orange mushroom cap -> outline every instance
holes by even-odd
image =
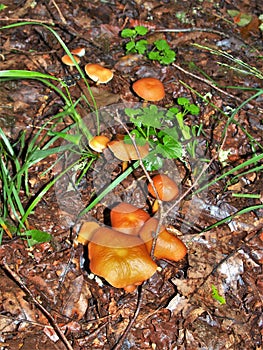
[[[84,222],[82,225],[78,234],[77,241],[82,244],[85,245],[89,242],[94,232],[99,228],[99,224],[95,222]]]
[[[98,136],[94,136],[89,142],[89,147],[95,151],[98,152],[103,152],[103,151],[107,146],[110,141],[110,140],[107,136],[103,135],[96,135]]]
[[[139,153],[139,156],[134,145],[133,144],[125,143],[124,140],[116,140],[108,143],[108,146],[113,153],[115,157],[123,161],[137,160],[141,158],[142,159],[146,157],[148,155],[149,151],[149,145],[150,144],[146,143],[143,145],[137,145],[137,149]]]
[[[109,69],[97,64],[90,63],[85,65],[85,71],[89,78],[98,83],[106,83],[110,81],[113,77],[113,72]]]
[[[154,252],[154,256],[158,259],[166,259],[174,261],[178,261],[184,258],[187,252],[187,249],[184,243],[177,237],[171,233],[166,230],[164,226],[162,226],[158,235]],[[146,246],[149,253],[151,252],[153,241],[153,236],[156,232],[158,225],[158,220],[154,218],[151,218],[144,224],[139,233],[139,235],[144,242]]]
[[[127,288],[127,291],[132,291],[139,285],[152,276],[156,272],[157,266],[155,262],[151,258],[143,242],[140,238],[126,235],[120,232],[107,228],[100,228],[94,233],[92,241],[88,244],[88,249],[90,264],[90,268],[91,272],[103,278],[114,287],[119,288]]]
[[[111,226],[115,229],[126,234],[133,235],[137,235],[140,229],[144,224],[150,217],[150,215],[142,209],[138,208],[133,205],[128,203],[122,202],[114,207],[111,211],[110,216],[111,222]]]
[[[166,175],[162,174],[157,174],[159,175],[155,175],[152,179],[153,183],[158,195],[160,200],[165,201],[171,201],[175,199],[178,195],[179,193],[179,189],[176,183],[171,178]],[[149,183],[148,186],[148,190],[151,195],[155,198],[156,198],[156,194],[151,183]]]
[[[132,87],[134,91],[138,96],[147,101],[159,101],[163,99],[165,95],[164,85],[163,84],[159,79],[153,78],[147,77],[149,78],[144,78],[140,79],[133,83]]]
[[[70,66],[74,66],[75,64],[71,58],[67,55],[64,55],[62,58],[62,62],[67,65]],[[73,56],[77,63],[78,65],[80,62],[80,58],[77,56],[73,55]]]

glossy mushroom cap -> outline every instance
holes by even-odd
[[[143,145],[137,145],[137,150],[136,149],[134,145],[132,144],[126,143],[122,140],[115,140],[117,141],[112,141],[108,143],[108,146],[113,153],[115,157],[123,161],[137,160],[141,158],[142,159],[146,157],[148,155],[149,151],[149,145],[150,144],[146,143]],[[137,152],[137,151],[138,150],[139,154],[139,156]]]
[[[73,61],[68,55],[64,55],[62,58],[62,62],[67,65],[70,66],[75,66],[75,63]],[[77,63],[78,65],[80,62],[80,58],[78,56],[74,55],[73,56]]]
[[[159,101],[163,99],[165,95],[165,92],[163,83],[159,80],[155,78],[142,78],[133,83],[132,87],[134,91],[138,96],[147,101]]]
[[[85,55],[85,48],[76,48],[72,50],[71,51],[72,54],[77,56],[82,57]]]
[[[98,84],[105,83],[109,82],[113,77],[113,72],[109,69],[97,64],[90,63],[85,65],[85,71],[89,78],[98,83]]]
[[[168,231],[162,226],[158,235],[154,252],[154,256],[158,259],[166,259],[174,261],[178,261],[184,258],[187,253],[187,249],[184,243],[177,237]],[[144,225],[141,229],[139,235],[144,242],[146,246],[149,253],[151,253],[152,246],[153,240],[153,236],[155,235],[158,225],[158,220],[154,218],[150,218]]]
[[[166,175],[162,174],[157,174],[159,175],[155,175],[152,179],[153,183],[158,195],[160,200],[165,201],[171,201],[178,197],[179,193],[179,189],[176,183],[171,178]],[[155,198],[156,198],[156,194],[150,182],[148,185],[148,190],[151,195]]]
[[[82,225],[78,234],[77,241],[83,245],[87,245],[90,240],[94,232],[100,227],[98,223],[89,221],[91,222],[84,222]]]
[[[144,224],[150,217],[150,215],[142,209],[138,208],[133,205],[128,203],[122,202],[114,207],[111,211],[110,216],[111,222],[111,226],[115,229],[126,234],[133,235],[137,235],[140,229]]]
[[[110,141],[108,137],[104,135],[96,135],[98,136],[94,136],[89,142],[89,147],[95,151],[98,152],[103,152],[103,151],[107,146]]]
[[[91,272],[103,278],[114,287],[127,289],[129,292],[134,290],[136,286],[141,284],[152,276],[156,272],[157,266],[155,262],[151,258],[143,242],[140,238],[126,235],[120,232],[107,228],[99,228],[94,234],[92,240],[88,245],[88,249],[90,264],[90,268]]]

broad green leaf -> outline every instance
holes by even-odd
[[[149,51],[148,58],[151,60],[159,61],[161,58],[160,53],[157,51],[151,51],[150,53]]]
[[[164,156],[164,158],[173,159],[181,158],[182,156],[182,147],[180,143],[176,141],[171,137],[167,135],[163,139],[163,144],[159,143],[156,147],[156,151]]]
[[[160,39],[162,40],[156,40],[154,43],[154,44],[159,51],[163,51],[170,50],[170,47],[166,40]]]
[[[146,27],[142,26],[137,26],[136,25],[135,30],[138,35],[146,35],[148,31],[148,29]]]
[[[135,46],[135,50],[140,54],[144,54],[147,49],[148,42],[145,40],[138,40],[140,41],[136,42]]]
[[[198,115],[200,111],[200,108],[194,104],[188,104],[190,105],[185,105],[186,110],[188,111],[193,115]]]
[[[129,52],[134,52],[135,48],[135,42],[133,41],[129,42],[128,42],[125,47],[127,48],[125,49]]]
[[[52,236],[48,233],[40,230],[34,229],[36,230],[29,230],[23,233],[24,234],[27,236],[27,239],[29,246],[33,246],[33,245],[42,243],[51,241]]]
[[[183,106],[188,105],[190,104],[189,99],[188,99],[184,97],[179,97],[178,99],[177,97],[177,102],[178,104]]]
[[[123,29],[121,32],[121,37],[126,38],[131,38],[135,36],[136,35],[136,31],[133,29],[125,28],[127,29]]]

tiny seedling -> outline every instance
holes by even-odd
[[[226,301],[224,297],[219,294],[218,290],[215,285],[212,284],[211,286],[212,292],[212,297],[222,305],[227,303],[226,302]]]
[[[166,40],[162,39],[160,40],[156,40],[152,45],[145,39],[138,39],[138,36],[144,36],[148,33],[148,29],[143,26],[137,26],[133,29],[129,29],[127,28],[122,30],[121,35],[124,39],[125,37],[131,40],[125,44],[126,54],[132,53],[136,53],[146,55],[148,59],[159,62],[159,63],[164,65],[168,65],[175,61],[176,55],[175,51],[172,50]]]

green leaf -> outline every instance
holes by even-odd
[[[124,110],[126,115],[130,117],[133,117],[142,113],[142,109],[138,108],[137,109],[129,108],[125,108],[125,110]]]
[[[1,3],[0,6],[0,11],[4,10],[7,6]]]
[[[52,236],[48,233],[40,230],[34,229],[35,230],[30,230],[23,232],[27,237],[27,241],[30,247],[31,246],[41,243],[48,242],[51,240]]]
[[[222,304],[226,304],[226,302],[225,298],[220,295],[219,294],[218,290],[215,285],[212,284],[211,286],[212,290],[212,297],[216,300],[222,305]]]
[[[152,171],[159,170],[163,165],[163,159],[155,153],[157,152],[155,151],[153,151],[149,153],[146,158],[143,159],[143,162],[145,167],[147,171]]]
[[[175,127],[169,128],[171,127],[167,128],[169,127],[166,128],[162,130],[158,133],[158,137],[161,138],[166,135],[170,136],[172,138],[177,142],[179,138],[178,133],[177,127]]]
[[[171,107],[173,108],[169,108],[167,114],[167,115],[169,118],[170,119],[174,119],[176,114],[180,111],[179,110],[177,107]]]
[[[190,104],[190,103],[189,99],[188,99],[184,97],[181,97],[177,98],[177,103],[180,105],[185,106]]]
[[[123,29],[121,32],[121,37],[124,38],[131,38],[135,36],[136,35],[136,31],[133,29],[125,28],[127,29]]]
[[[161,57],[160,53],[155,51],[151,51],[150,53],[149,51],[148,58],[151,60],[158,61],[162,58]]]
[[[144,54],[147,49],[148,42],[146,41],[148,40],[140,40],[136,42],[135,46],[135,50],[140,54]]]
[[[154,42],[154,44],[159,51],[163,51],[170,50],[170,47],[166,40],[162,39],[160,40],[158,40]]]
[[[161,144],[159,143],[156,148],[156,151],[164,156],[164,158],[169,159],[174,159],[181,158],[182,156],[182,144],[174,140],[175,139],[171,137],[167,135],[168,136],[164,136],[163,140],[163,144]]]
[[[200,108],[194,104],[188,104],[190,105],[185,105],[186,110],[188,111],[193,115],[198,115],[200,111]]]
[[[170,50],[169,51],[165,51],[163,56],[161,56],[160,63],[163,64],[167,65],[170,64],[175,61],[176,55],[174,51]]]
[[[137,26],[136,25],[135,30],[138,35],[146,35],[148,31],[148,29],[146,27],[142,26]]]
[[[135,143],[139,146],[141,146],[145,145],[146,141],[147,140],[143,137],[142,136],[139,131],[135,129],[136,130],[133,130],[129,133],[133,136],[135,136],[135,140],[134,138]],[[124,142],[128,144],[132,144],[133,142],[130,137],[129,135],[125,135],[124,138]]]
[[[164,112],[158,110],[157,106],[153,105],[149,105],[151,106],[143,108],[141,110],[141,114],[136,117],[137,118],[131,117],[131,121],[137,125],[139,126],[142,125],[146,127],[160,128],[162,124],[161,123],[161,118],[163,118],[164,114]]]
[[[227,12],[231,17],[235,17],[239,15],[240,13],[240,11],[236,10],[227,10]]]
[[[133,41],[131,41],[127,43],[125,47],[128,53],[129,52],[136,52],[135,49],[135,42]]]

